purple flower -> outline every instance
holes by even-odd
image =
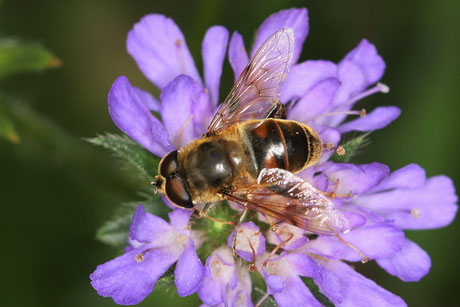
[[[248,271],[243,267],[239,261],[235,262],[231,249],[225,246],[222,246],[214,251],[206,260],[205,271],[203,281],[198,291],[199,298],[207,305],[212,306],[252,306],[251,297],[251,280]]]
[[[258,256],[265,252],[265,238],[258,227],[252,222],[241,224],[238,228],[238,233],[236,241],[236,251],[239,256],[243,259],[250,262],[255,261],[254,256]],[[228,238],[227,244],[229,247],[233,247],[234,241],[234,231]]]
[[[193,239],[197,234],[187,228],[190,216],[190,212],[178,209],[170,213],[170,223],[145,211],[141,204],[135,211],[130,229],[130,235],[131,245],[125,254],[99,266],[90,276],[92,286],[97,290],[99,295],[113,298],[116,303],[126,305],[137,304],[152,292],[156,282],[173,264],[177,262],[175,270],[175,282],[179,296],[186,296],[195,292],[201,284],[203,272],[203,266],[195,251],[195,245],[199,240],[195,238],[195,243]]]
[[[178,209],[170,214],[170,224],[139,207],[135,212],[130,231],[130,247],[125,254],[98,267],[91,277],[93,286],[100,295],[112,297],[119,304],[136,304],[152,291],[156,281],[176,262],[175,281],[179,295],[184,296],[197,292],[201,300],[208,306],[253,306],[251,299],[253,283],[246,267],[263,278],[266,288],[266,297],[272,295],[279,306],[322,305],[300,277],[311,278],[324,296],[337,306],[405,306],[404,301],[355,271],[347,262],[373,260],[387,272],[405,281],[417,281],[427,274],[431,265],[429,255],[415,243],[405,238],[404,230],[440,228],[452,223],[457,211],[457,197],[451,180],[444,176],[426,178],[422,167],[412,164],[391,173],[388,167],[379,163],[360,165],[330,162],[333,151],[325,151],[317,164],[297,174],[299,180],[328,195],[334,207],[333,211],[353,219],[354,228],[340,236],[328,235],[313,236],[308,231],[286,223],[279,224],[276,230],[267,225],[268,219],[259,215],[258,221],[243,223],[238,227],[236,241],[233,234],[222,234],[223,239],[216,243],[216,229],[189,222],[190,212]],[[210,27],[202,41],[203,78],[198,72],[181,31],[172,20],[162,15],[152,14],[141,19],[128,34],[127,48],[146,77],[162,91],[159,100],[132,85],[124,75],[115,81],[108,95],[109,111],[114,123],[125,133],[155,155],[162,157],[173,149],[181,147],[202,135],[215,112],[219,101],[220,79],[228,43],[228,59],[237,79],[250,60],[242,36],[236,32],[229,38],[228,30],[220,26]],[[293,28],[295,35],[292,66],[279,97],[287,105],[287,118],[313,126],[324,143],[340,144],[342,134],[354,131],[365,132],[383,128],[399,116],[400,110],[393,106],[377,107],[369,113],[353,109],[356,102],[377,92],[387,93],[390,89],[379,82],[385,70],[385,64],[373,44],[364,39],[338,63],[322,60],[309,60],[297,63],[309,30],[307,9],[285,9],[268,17],[259,27],[250,56],[254,55],[265,39],[281,28]],[[195,249],[201,246],[214,248],[202,249],[206,263],[204,269]],[[232,253],[233,241],[239,258],[234,258]],[[158,112],[161,121],[151,112]]]
[[[162,91],[159,101],[147,93],[131,85],[127,78],[123,76],[117,79],[110,90],[108,98],[110,114],[115,124],[124,132],[153,153],[161,157],[174,148],[179,148],[202,135],[215,112],[219,99],[220,78],[228,40],[228,32],[224,27],[218,26],[211,27],[206,33],[202,45],[204,80],[200,77],[181,32],[172,20],[162,15],[152,14],[141,19],[129,33],[127,43],[129,53],[133,56],[142,72]],[[378,107],[366,116],[341,124],[348,114],[363,115],[362,110],[350,111],[354,104],[361,99],[376,92],[388,92],[388,88],[381,83],[369,88],[382,77],[385,68],[385,64],[373,45],[364,39],[359,45],[337,64],[323,60],[311,60],[293,65],[282,90],[280,98],[288,107],[288,118],[307,123],[319,132],[324,143],[330,142],[336,144],[340,141],[340,134],[352,131],[369,131],[383,128],[399,116],[400,110],[395,107]],[[293,28],[295,32],[294,62],[297,60],[309,30],[307,9],[288,9],[271,15],[260,27],[257,33],[255,45],[250,54],[253,54],[264,40],[278,29],[285,27]],[[237,78],[248,62],[248,58],[241,35],[236,32],[232,36],[228,48],[228,58]],[[160,112],[161,121],[152,115],[151,111]],[[329,155],[324,155],[323,159],[327,159]]]

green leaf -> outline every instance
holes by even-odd
[[[318,287],[313,280],[313,279],[305,277],[302,277],[302,279],[313,295],[323,306],[328,307],[334,307],[334,304],[322,293],[320,291]]]
[[[336,153],[334,153],[331,159],[334,162],[342,163],[347,162],[357,154],[361,148],[365,146],[369,143],[368,136],[369,136],[371,132],[368,132],[350,140],[343,144],[341,145],[343,146],[345,150],[345,154],[343,155],[339,155]]]
[[[159,196],[155,196],[154,198],[148,200],[124,203],[118,208],[112,218],[103,224],[98,230],[96,234],[96,238],[106,244],[116,247],[125,246],[127,242],[129,231],[129,227],[132,221],[132,217],[135,210],[140,204],[143,204],[146,211],[154,214],[164,219],[167,219],[167,214],[170,210],[163,202]]]
[[[157,288],[163,288],[166,290],[175,290],[175,286],[174,288],[171,288],[171,286],[174,286],[174,282],[175,278],[174,271],[170,268],[160,279],[159,278],[155,284],[156,289]]]
[[[32,71],[39,71],[48,68],[61,66],[60,60],[53,55],[53,54],[38,43],[25,43],[12,39],[0,39],[0,78],[16,73]]]
[[[147,178],[152,179],[157,173],[158,164],[160,159],[132,140],[125,135],[105,134],[93,138],[87,139],[90,143],[101,146],[110,150],[118,156],[127,160],[132,165],[142,172]]]
[[[252,294],[252,298],[251,298],[254,303],[255,304],[259,302],[264,296],[266,294],[266,290],[262,290],[262,289],[258,287],[254,287]],[[265,297],[263,301],[259,306],[264,307],[277,307],[277,305],[275,301],[272,296]]]
[[[4,114],[2,110],[0,110],[0,137],[2,137],[11,142],[16,144],[20,142],[20,138],[15,129],[11,121],[7,116],[8,115]]]

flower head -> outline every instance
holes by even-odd
[[[313,233],[289,223],[281,223],[260,215],[236,228],[210,227],[211,222],[198,219],[189,224],[190,212],[176,208],[170,215],[170,224],[139,207],[135,212],[130,231],[130,245],[125,254],[98,267],[91,277],[93,287],[102,295],[111,297],[119,304],[136,304],[151,292],[156,281],[175,263],[175,282],[180,296],[196,292],[205,304],[211,306],[252,306],[253,289],[260,289],[260,279],[267,292],[260,297],[259,303],[271,295],[279,306],[321,305],[313,288],[304,282],[306,278],[312,280],[327,299],[337,306],[355,306],[380,305],[405,306],[404,301],[354,270],[347,262],[375,260],[383,269],[405,281],[416,281],[426,275],[431,265],[429,255],[415,243],[405,238],[404,229],[428,229],[446,226],[455,218],[457,197],[451,180],[444,176],[426,178],[421,166],[411,164],[391,173],[386,165],[378,163],[361,165],[334,162],[331,158],[335,151],[326,150],[315,165],[293,176],[297,184],[328,203],[323,221],[347,221],[341,225],[329,224],[342,230],[340,234],[317,232]],[[153,14],[142,18],[128,34],[127,48],[146,77],[162,90],[159,100],[132,85],[124,75],[115,81],[108,95],[109,111],[115,124],[125,133],[155,155],[162,157],[173,149],[177,149],[202,136],[218,106],[220,79],[228,43],[228,59],[237,79],[248,63],[249,57],[240,34],[236,32],[229,38],[228,30],[220,26],[211,27],[206,33],[202,45],[204,77],[200,76],[181,32],[175,23],[165,16]],[[249,53],[252,57],[267,38],[281,28],[291,28],[294,32],[293,64],[280,94],[280,99],[287,107],[287,118],[312,126],[318,133],[323,143],[338,148],[343,134],[353,131],[365,132],[383,128],[399,116],[400,110],[393,106],[377,107],[370,112],[353,109],[356,102],[377,92],[386,93],[390,90],[380,82],[386,65],[373,44],[364,39],[338,63],[324,60],[309,60],[297,63],[309,30],[307,9],[287,9],[269,16],[258,29],[253,49]],[[237,220],[238,210],[223,209],[216,212]],[[203,244],[195,238],[201,233]],[[206,263],[204,268],[198,254]],[[233,257],[232,248],[239,258]]]
[[[113,298],[116,303],[127,305],[137,304],[151,293],[157,280],[176,262],[175,275],[175,281],[179,295],[184,296],[194,293],[200,284],[203,273],[203,266],[195,251],[194,235],[193,231],[188,229],[190,213],[184,210],[176,210],[170,213],[170,224],[156,216],[146,212],[141,204],[135,211],[130,229],[130,244],[125,254],[97,267],[90,277],[92,286],[97,290],[100,295]]]

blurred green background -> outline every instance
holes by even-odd
[[[62,67],[42,72],[22,74],[0,80],[0,89],[22,102],[13,108],[18,119],[14,123],[22,141],[18,145],[0,139],[0,168],[2,217],[1,232],[2,236],[0,302],[1,306],[115,306],[111,299],[99,297],[89,284],[88,276],[97,265],[114,257],[119,252],[95,240],[95,230],[110,216],[121,201],[141,199],[138,192],[144,184],[132,170],[126,168],[106,151],[93,147],[80,138],[104,132],[118,132],[107,112],[106,95],[115,77],[125,74],[133,84],[157,94],[157,90],[143,77],[124,48],[127,31],[144,15],[153,12],[171,16],[181,28],[198,65],[201,66],[200,51],[201,41],[206,29],[215,24],[225,25],[230,31],[237,30],[244,35],[248,47],[256,28],[270,14],[284,8],[306,6],[310,11],[310,32],[300,60],[324,58],[338,61],[363,38],[367,38],[376,45],[388,65],[383,81],[391,87],[389,95],[376,95],[365,100],[364,104],[369,110],[378,105],[396,105],[403,110],[401,117],[387,128],[371,135],[371,143],[357,159],[363,163],[378,161],[396,169],[412,162],[422,165],[429,175],[446,174],[458,183],[460,178],[459,152],[458,147],[460,102],[459,98],[460,38],[459,24],[460,2],[455,0],[435,1],[405,1],[331,0],[315,1],[217,0],[201,1],[179,0],[160,1],[132,0],[50,0],[46,1],[4,0],[0,5],[0,36],[42,43],[62,61]],[[432,271],[420,283],[406,283],[388,275],[372,263],[365,266],[366,274],[391,291],[401,296],[412,306],[460,306],[458,248],[460,225],[458,219],[451,226],[438,230],[407,233],[432,256]],[[141,306],[160,306],[168,304],[199,305],[197,298],[178,299],[175,294],[156,291]],[[231,88],[233,77],[227,62],[222,85],[225,91]]]

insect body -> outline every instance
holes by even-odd
[[[162,159],[159,165],[159,174],[156,178],[155,185],[174,204],[183,208],[194,208],[201,210],[206,204],[213,203],[226,199],[231,200],[247,208],[254,209],[267,216],[298,226],[316,233],[336,234],[350,230],[347,222],[330,200],[308,183],[294,174],[316,163],[322,152],[322,145],[318,134],[310,127],[304,124],[286,119],[284,106],[278,99],[279,92],[291,65],[294,43],[294,34],[292,28],[278,30],[264,42],[243,72],[227,97],[220,107],[202,138],[196,140],[182,148],[171,152]]]
[[[195,206],[192,204],[202,204],[223,200],[222,196],[237,179],[256,180],[263,168],[280,168],[293,172],[297,172],[312,164],[316,163],[321,153],[321,143],[317,134],[310,127],[294,121],[274,119],[254,120],[233,125],[221,134],[200,139],[177,151],[171,152],[162,162],[160,169],[166,169],[160,174],[166,178],[166,193],[172,202],[180,206],[189,208]],[[168,186],[168,171],[172,169],[171,164],[178,166],[173,170],[177,176],[169,181],[181,180],[181,186]]]

